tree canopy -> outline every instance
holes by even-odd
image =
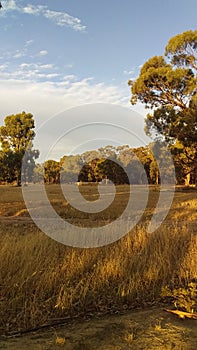
[[[157,138],[164,139],[170,144],[174,146],[177,141],[184,146],[183,151],[188,147],[192,149],[192,164],[191,169],[195,174],[195,180],[197,183],[197,171],[196,167],[197,151],[196,145],[197,135],[197,30],[193,31],[190,30],[172,37],[169,41],[165,49],[165,54],[162,56],[155,56],[149,59],[142,67],[138,78],[134,81],[129,81],[132,95],[131,100],[132,105],[138,102],[145,104],[145,107],[153,110],[152,113],[148,113],[145,120],[146,125],[145,128],[147,134]]]
[[[34,166],[34,159],[38,158],[39,152],[33,149],[33,140],[35,135],[34,128],[34,119],[31,113],[22,112],[18,114],[14,115],[7,116],[4,121],[4,125],[0,127],[1,161],[2,165],[2,169],[5,179],[5,181],[12,182],[16,180],[18,185],[22,184],[21,183],[21,173],[23,157],[24,157],[24,163],[25,179],[28,174],[33,172],[28,170]]]

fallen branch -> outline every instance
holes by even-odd
[[[191,313],[178,310],[174,310],[164,309],[164,311],[174,314],[176,314],[179,318],[183,319],[187,318],[192,319],[196,319],[197,321],[197,313]]]

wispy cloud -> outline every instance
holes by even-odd
[[[73,68],[74,65],[72,64],[68,64],[67,63],[66,68]]]
[[[28,52],[29,48],[29,45],[31,44],[27,44],[27,42],[19,49],[18,49],[11,51],[6,50],[6,51],[2,49],[1,50],[1,54],[0,59],[5,59],[3,60],[8,59],[12,60],[15,59],[19,59],[26,56]]]
[[[52,69],[54,68],[54,64],[47,64],[31,63],[24,63],[26,62],[22,63],[19,66],[19,68],[24,69],[43,69],[41,70],[45,69],[44,70]]]
[[[47,50],[40,50],[42,51],[38,51],[40,52],[36,55],[41,56],[45,56],[49,53],[48,52]]]
[[[3,71],[6,69],[7,69],[8,65],[9,64],[4,64],[0,65],[0,70]]]
[[[25,52],[24,52],[17,50],[15,54],[14,53],[13,58],[21,58],[25,56]]]
[[[125,75],[133,75],[135,71],[133,69],[131,70],[124,70],[123,73]]]
[[[46,81],[51,81],[51,83],[54,79],[56,80],[61,78],[61,75],[57,72],[57,68],[51,63],[43,64],[39,62],[38,63],[28,62],[23,62],[13,68],[9,63],[4,64],[0,65],[1,77],[1,79],[11,79],[18,80],[22,81],[22,80],[31,82]]]
[[[69,27],[75,30],[76,31],[81,31],[81,32],[86,30],[86,26],[81,23],[81,19],[80,19],[69,14],[65,12],[51,10],[45,5],[35,5],[29,4],[25,6],[21,6],[14,0],[9,0],[5,1],[2,1],[3,9],[1,13],[2,16],[6,16],[8,12],[14,11],[29,15],[38,16],[42,16],[46,18],[57,25],[58,26],[64,27]]]
[[[73,28],[74,30],[79,31],[84,31],[86,28],[86,26],[82,25],[80,19],[72,16],[66,13],[54,11],[48,10],[47,10],[43,12],[44,17],[48,18],[49,19],[59,26],[68,26]]]
[[[5,14],[5,12],[10,11],[17,10],[18,8],[18,7],[15,0],[5,0],[3,1],[2,2],[3,10],[2,14]]]
[[[22,8],[22,12],[27,14],[34,15],[40,15],[45,11],[47,7],[45,6],[39,5],[35,6],[35,5],[28,4],[28,5]]]
[[[19,77],[9,76],[11,77],[0,77],[0,100],[1,110],[0,123],[3,123],[4,116],[23,111],[31,112],[35,116],[36,126],[36,134],[40,126],[51,117],[72,108],[87,104],[102,103],[121,105],[125,107],[129,107],[129,96],[125,93],[125,89],[120,89],[120,85],[108,85],[104,83],[96,83],[90,79],[81,79],[75,76],[64,76],[62,83],[58,82],[46,81],[42,82],[38,81],[34,81],[33,76],[29,77],[24,80]],[[54,135],[55,131],[52,129],[46,131],[45,127],[41,132],[39,138],[34,140],[34,144],[41,152],[41,156],[49,151],[49,147],[53,153]],[[58,159],[65,154],[65,145],[63,141],[59,150],[55,145],[54,150],[57,154],[52,159]],[[69,120],[63,118],[61,126],[63,134],[67,130]],[[81,116],[79,112],[74,123],[82,124]],[[144,119],[142,114],[141,123],[141,129],[143,132]],[[68,140],[69,152],[72,145],[72,140]],[[133,120],[133,126],[137,122]],[[9,100],[9,104],[6,102]],[[130,124],[129,118],[128,123]],[[132,128],[132,119],[131,126]]]
[[[31,49],[30,51],[30,46],[33,41],[28,41],[19,49],[17,49],[12,51],[8,51],[0,50],[1,55],[0,56],[0,60],[5,59],[3,60],[8,59],[12,60],[16,59],[20,59],[28,56],[30,58],[37,58],[39,57],[40,59],[48,55],[48,51],[44,49],[40,50],[41,51],[33,52],[33,54]],[[28,45],[28,42],[32,42],[30,43]],[[31,51],[31,55],[30,53]]]
[[[34,42],[34,40],[33,39],[29,39],[31,40],[27,40],[25,43],[26,48],[27,47],[33,44]]]
[[[97,83],[90,79],[81,79],[78,77],[70,75],[61,77],[57,80],[54,72],[43,73],[36,70],[30,70],[24,71],[23,67],[14,72],[1,74],[0,81],[0,93],[1,117],[21,110],[29,110],[37,116],[37,123],[43,123],[44,119],[63,110],[79,105],[87,103],[113,103],[125,105],[129,104],[129,98],[125,102],[125,92],[119,86],[113,85],[109,86],[104,83]],[[9,104],[6,102],[10,96],[12,96]]]

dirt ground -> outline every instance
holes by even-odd
[[[36,332],[19,337],[6,339],[1,337],[0,344],[0,350],[56,350],[60,349],[69,350],[127,350],[132,349],[151,350],[155,349],[162,350],[197,350],[197,320],[180,319],[175,315],[170,314],[161,309],[155,308],[140,310],[129,312],[124,315],[109,316],[101,319],[97,319],[80,322],[76,322],[72,324],[60,326]]]

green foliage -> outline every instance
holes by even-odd
[[[115,184],[124,184],[129,183],[129,180],[126,173],[125,172],[122,165],[120,161],[115,160],[111,159],[107,159],[102,162],[99,164],[99,168],[103,175],[103,178],[107,178],[113,182]]]
[[[33,115],[29,113],[22,112],[22,113],[14,115],[7,116],[4,121],[4,125],[0,129],[0,140],[2,145],[2,149],[6,150],[4,151],[11,150],[14,152],[24,152],[24,151],[27,147],[30,141],[34,138],[35,134],[33,130],[34,126],[34,122]]]
[[[0,127],[0,137],[1,151],[2,179],[3,181],[12,182],[16,180],[18,185],[22,184],[21,183],[21,174],[22,162],[24,155],[24,176],[26,180],[32,172],[32,170],[35,164],[34,159],[38,158],[39,152],[32,149],[33,146],[32,141],[35,135],[34,128],[34,123],[33,114],[23,112],[18,114],[14,115],[7,116],[4,121],[4,125]]]
[[[197,150],[196,146],[197,134],[197,30],[194,31],[188,31],[177,35],[170,39],[165,50],[165,56],[155,56],[149,59],[142,67],[138,78],[134,81],[128,81],[132,91],[131,104],[139,102],[144,103],[146,108],[153,109],[153,112],[147,114],[145,130],[147,134],[161,140],[164,139],[173,146],[178,140],[183,146],[183,154],[186,148],[190,148],[192,152],[190,172],[193,173],[194,181],[197,185]]]
[[[36,183],[43,182],[44,174],[44,168],[42,164],[36,164],[34,168],[33,177],[33,181]]]
[[[139,101],[145,104],[147,108],[159,107],[160,106],[167,107],[171,106],[175,107],[184,108],[189,104],[192,98],[194,90],[196,87],[196,78],[190,68],[183,68],[177,67],[176,69],[169,64],[167,64],[162,56],[155,56],[148,60],[141,69],[139,77],[136,81],[129,81],[129,85],[131,85],[132,89],[132,94],[131,103],[134,104]]]
[[[105,160],[97,158],[95,159],[93,159],[88,162],[87,161],[79,172],[78,181],[91,182],[97,182],[101,181],[103,177],[103,173],[100,167],[100,164]],[[93,152],[94,154],[94,151]]]
[[[84,162],[82,156],[78,155],[74,155],[66,156],[66,155],[60,159],[61,173],[61,182],[69,183],[70,182],[77,182],[79,173],[84,164]]]
[[[55,184],[59,183],[60,179],[60,170],[61,168],[59,162],[52,160],[47,160],[44,164],[44,181],[48,184]]]
[[[196,54],[195,52],[197,48],[197,30],[193,31],[189,30],[181,34],[179,34],[169,40],[168,44],[166,47],[165,51],[165,55],[168,56],[172,63],[172,64],[176,65],[185,66],[189,66],[195,69],[197,69],[197,63]]]
[[[116,184],[146,184],[147,182],[151,184],[159,184],[160,180],[159,167],[166,158],[165,149],[158,147],[159,142],[154,142],[145,147],[131,148],[127,145],[115,147],[109,145],[98,150],[88,151],[80,155],[75,155],[65,156],[58,162],[49,159],[44,165],[45,174],[44,179],[47,184],[58,183],[61,179],[61,183],[71,183],[79,181],[86,182],[99,182],[103,180],[109,180]],[[43,167],[37,164],[37,165],[34,171],[34,180],[38,182],[43,180]],[[157,153],[157,162],[154,157],[154,153]],[[166,168],[166,176],[170,170]]]
[[[68,163],[73,165],[72,169],[75,169],[76,175],[78,170],[79,160],[83,163],[79,172],[78,179],[79,181],[90,182],[99,182],[103,179],[107,179],[111,181],[115,184],[124,184],[129,183],[137,184],[144,183],[144,179],[142,173],[144,174],[144,168],[146,172],[148,179],[151,182],[149,174],[150,163],[155,160],[150,154],[148,146],[146,147],[141,147],[137,149],[132,149],[127,145],[120,146],[116,147],[108,145],[97,150],[95,150],[86,152],[81,155],[73,156],[69,156],[69,163],[67,161],[68,157],[63,157],[66,164],[62,165],[65,172],[65,175],[61,176],[61,179],[66,179],[66,174],[68,175],[68,170],[71,171],[70,166],[68,169]]]

